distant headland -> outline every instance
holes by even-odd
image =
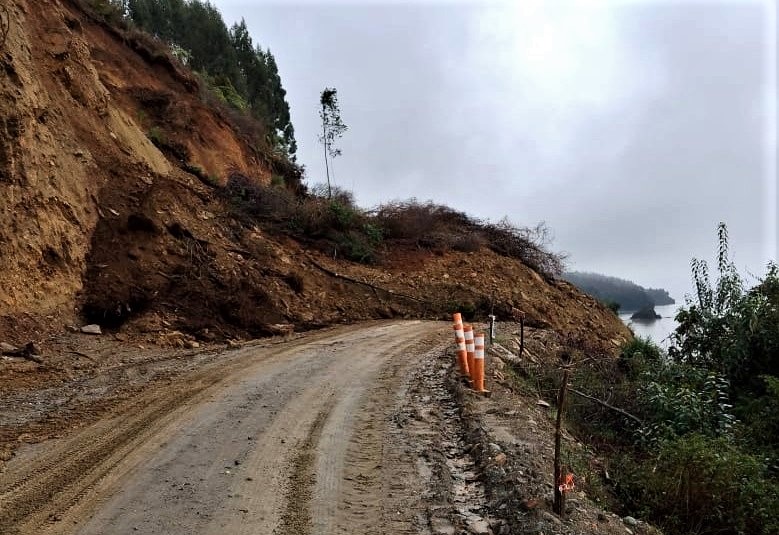
[[[667,290],[659,288],[645,288],[631,281],[601,274],[588,272],[566,272],[562,277],[576,286],[581,290],[602,302],[614,311],[637,311],[642,317],[633,319],[655,319],[659,317],[654,310],[655,306],[675,304],[675,300],[670,296]]]

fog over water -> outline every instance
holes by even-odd
[[[243,0],[215,0],[228,23],[245,18],[255,41],[274,52],[287,93],[299,145],[299,161],[306,166],[309,184],[325,181],[317,111],[319,92],[326,86],[337,87],[347,131],[340,144],[344,154],[335,161],[335,183],[354,191],[360,204],[367,207],[398,198],[430,199],[493,221],[507,215],[515,222],[531,226],[545,220],[555,233],[553,248],[569,252],[571,268],[628,278],[644,286],[667,288],[679,302],[690,289],[689,263],[692,256],[712,259],[716,249],[716,225],[721,220],[729,225],[733,258],[743,272],[760,273],[777,252],[776,127],[776,1],[646,1],[461,3],[457,2],[263,2]]]

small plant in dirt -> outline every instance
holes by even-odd
[[[156,146],[161,149],[166,147],[168,143],[167,137],[160,127],[156,126],[152,126],[147,133],[147,136],[152,143]]]

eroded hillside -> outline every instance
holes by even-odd
[[[181,330],[203,340],[257,336],[372,318],[403,317],[443,317],[455,307],[465,307],[482,316],[491,309],[504,318],[523,310],[530,323],[619,343],[630,334],[612,313],[565,282],[542,277],[521,262],[485,248],[468,253],[451,250],[435,253],[410,243],[387,244],[382,264],[364,265],[335,258],[322,249],[235,217],[220,187],[235,172],[267,185],[282,165],[237,130],[225,111],[210,105],[199,82],[138,35],[120,31],[84,13],[75,2],[52,0],[44,7],[31,0],[12,0],[9,5],[9,35],[2,49],[0,179],[0,338],[17,344],[86,321],[117,329],[149,334],[151,342],[167,330]]]

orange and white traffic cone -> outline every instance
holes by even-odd
[[[466,347],[467,365],[468,374],[470,377],[471,381],[473,381],[474,364],[474,340],[473,327],[470,325],[464,325],[464,334]]]
[[[468,377],[469,373],[467,359],[466,345],[461,314],[459,313],[454,313],[453,318],[455,336],[457,347],[457,363],[462,374]]]
[[[485,358],[485,333],[479,333],[474,336],[474,369],[472,373],[474,388],[477,392],[485,392],[484,384]]]

